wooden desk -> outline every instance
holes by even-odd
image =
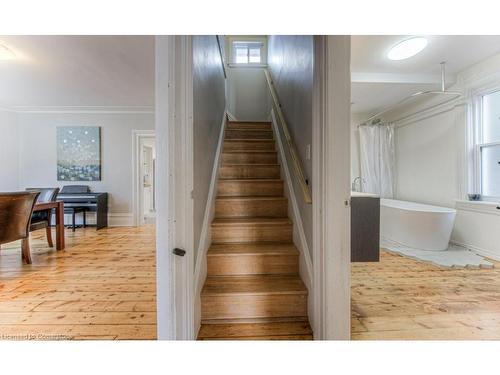
[[[64,203],[61,201],[54,202],[38,203],[34,205],[34,212],[46,210],[51,209],[55,209],[56,223],[56,249],[61,250],[65,248],[64,219]]]

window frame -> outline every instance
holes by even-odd
[[[267,44],[265,38],[259,39],[235,38],[231,38],[229,46],[230,46],[230,61],[229,65],[232,67],[267,67]],[[247,51],[247,62],[243,63],[237,62],[236,53],[237,48],[236,47],[237,44],[246,45]],[[260,53],[260,62],[250,62],[250,52],[252,45],[258,46]]]
[[[493,87],[476,93],[473,97],[473,131],[471,135],[472,137],[473,161],[473,187],[474,193],[480,193],[483,201],[493,201],[497,202],[500,201],[500,196],[493,196],[483,195],[482,176],[482,149],[486,147],[496,146],[500,146],[500,141],[490,142],[485,142],[484,139],[484,97],[500,91],[500,84]]]

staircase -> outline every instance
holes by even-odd
[[[212,243],[207,254],[207,278],[201,294],[201,313],[202,323],[198,336],[200,340],[233,339],[261,340],[266,339],[305,340],[313,338],[307,315],[307,290],[299,275],[299,253],[292,241],[293,227],[288,215],[288,203],[283,193],[283,187],[271,123],[229,122],[226,129],[220,169],[214,219],[212,223]]]

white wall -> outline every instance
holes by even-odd
[[[405,125],[396,127],[395,132],[396,176],[396,199],[415,201],[449,207],[454,207],[456,199],[460,198],[459,193],[461,171],[462,167],[460,148],[462,144],[459,138],[464,135],[464,124],[455,124],[455,110],[451,110]]]
[[[259,68],[253,67],[249,68],[241,67],[229,67],[226,69],[228,78],[227,83],[228,109],[231,114],[241,121],[268,121],[271,108],[271,104],[268,86],[265,77],[263,68]]]
[[[132,129],[154,129],[154,113],[18,113],[18,122],[19,142],[18,146],[19,152],[19,188],[62,186],[68,184],[81,184],[91,186],[92,191],[99,192],[108,192],[109,214],[124,214],[132,216],[133,205],[132,198]],[[56,137],[56,129],[60,126],[101,126],[101,181],[91,182],[67,182],[57,181],[56,166],[57,160]]]
[[[419,115],[398,124],[395,133],[396,155],[396,198],[406,200],[457,208],[457,216],[452,236],[452,241],[469,247],[484,255],[500,260],[500,244],[497,233],[500,226],[500,216],[495,207],[486,214],[481,204],[461,203],[460,200],[466,200],[466,194],[470,192],[472,170],[469,164],[468,133],[472,124],[468,120],[472,106],[472,97],[479,91],[486,88],[500,87],[500,55],[496,55],[461,72],[457,78],[457,84],[450,89],[461,90],[464,94],[463,98],[452,105],[448,104]],[[426,104],[419,104],[394,114],[394,119],[405,113],[411,113]]]
[[[15,112],[5,111],[0,110],[0,191],[15,191],[19,189],[19,160],[18,143],[19,137],[17,125],[17,117]]]
[[[227,110],[240,121],[270,121],[271,101],[263,67],[256,67],[234,66],[231,62],[231,45],[233,40],[258,41],[263,43],[263,62],[267,63],[267,36],[242,35],[234,36],[228,35],[225,39],[224,48],[227,78]]]

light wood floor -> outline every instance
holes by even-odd
[[[139,228],[108,228],[97,231],[93,228],[79,229],[74,233],[66,230],[66,249],[58,252],[46,245],[44,231],[32,232],[32,244],[33,264],[27,265],[21,263],[20,244],[3,244],[0,253],[0,339],[156,339],[155,250],[154,225]]]
[[[74,233],[67,231],[67,248],[60,253],[46,246],[42,232],[33,233],[33,265],[21,264],[20,246],[15,244],[3,245],[0,254],[0,339],[156,339],[156,329],[154,227],[148,226],[140,228],[112,228],[96,231],[92,228],[79,229]],[[352,265],[352,339],[500,339],[500,263],[495,262],[495,269],[467,270],[442,268],[382,251],[381,263],[358,263]]]
[[[377,340],[390,339],[441,340],[490,339],[500,339],[500,263],[495,262],[495,269],[446,269],[385,252],[382,252],[380,263],[352,263],[352,338]]]

